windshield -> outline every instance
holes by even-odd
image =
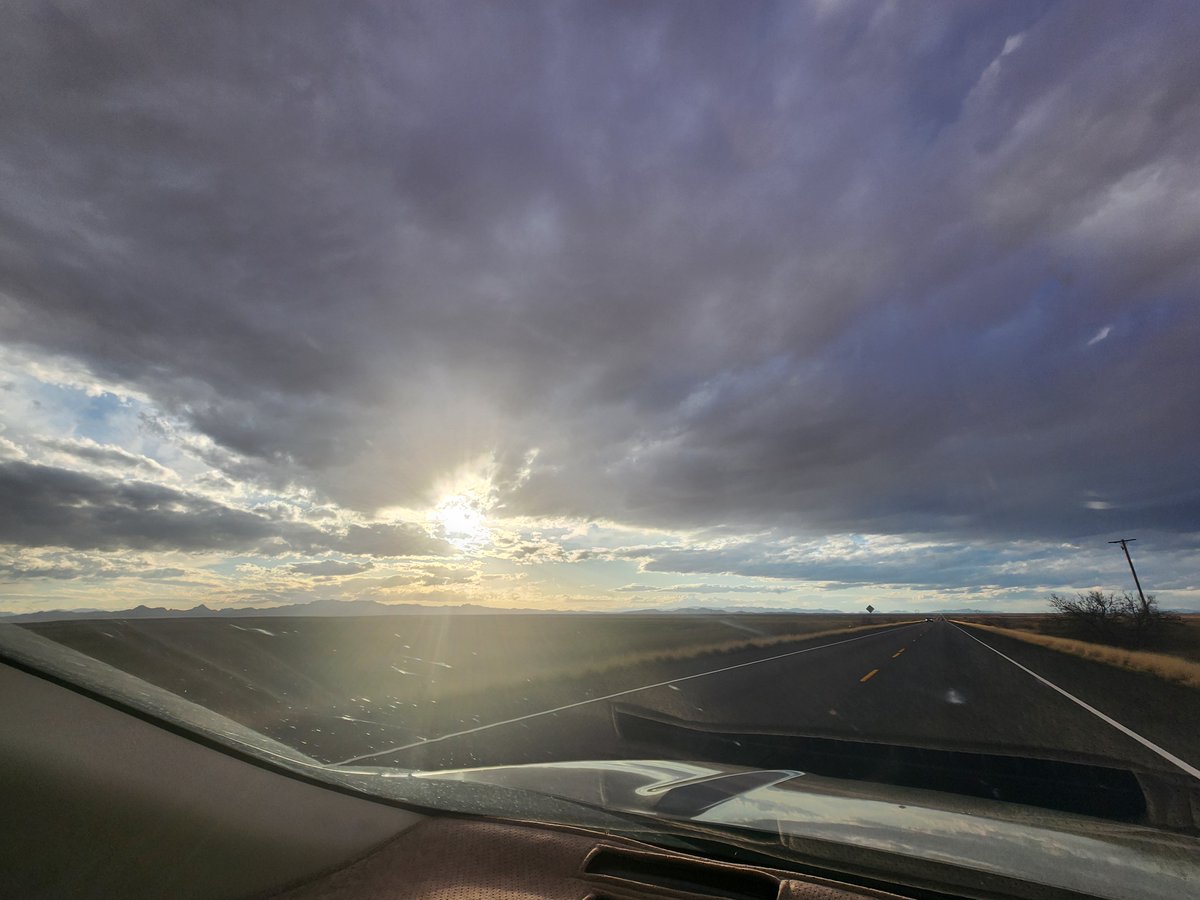
[[[1186,4],[1031,2],[919,5],[816,1],[779,4],[333,4],[11,6],[0,14],[0,390],[0,652],[134,707],[155,688],[154,713],[335,779],[370,770],[354,789],[399,797],[380,773],[434,773],[692,823],[701,818],[779,835],[801,783],[833,798],[807,815],[862,820],[860,801],[935,808],[951,816],[1042,815],[1079,835],[1200,835],[1200,492],[1197,488],[1200,198],[1200,10]],[[478,769],[604,763],[606,790],[594,797],[574,775],[481,774]],[[746,776],[675,794],[678,782]]]

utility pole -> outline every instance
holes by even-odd
[[[1125,554],[1144,608],[1146,600],[1130,555],[1126,544],[1137,539],[1129,539],[1123,538],[1118,540],[1110,541],[1107,543],[1114,544],[1120,544]]]

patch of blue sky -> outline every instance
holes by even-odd
[[[132,409],[134,401],[106,392],[96,395],[91,395],[78,391],[72,391],[77,394],[84,393],[76,407],[75,422],[75,433],[77,437],[88,438],[102,444],[123,444],[129,433],[131,412],[136,423],[136,414]]]
[[[536,565],[536,578],[544,579],[566,591],[586,590],[603,591],[614,590],[639,576],[637,564],[631,561],[621,560],[582,560],[575,562],[547,562]]]
[[[294,562],[302,561],[299,557],[282,562],[279,558],[256,555],[241,555],[227,557],[198,567],[223,577],[240,579],[243,575],[238,569],[243,566],[253,566],[268,569],[278,568],[281,574],[286,573],[286,567]],[[307,556],[303,560],[312,561]]]
[[[139,414],[145,404],[132,398],[82,385],[45,381],[27,373],[7,369],[8,391],[12,402],[4,419],[9,432],[35,438],[87,438],[102,444],[127,445],[138,430]]]
[[[254,558],[240,557],[228,557],[201,566],[201,568],[219,575],[228,577],[232,577],[236,574],[236,570],[238,566],[246,564],[261,564]]]

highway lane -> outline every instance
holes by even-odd
[[[628,756],[631,748],[622,744],[613,725],[613,705],[734,731],[778,733],[1093,762],[1175,774],[1200,760],[1170,759],[1173,753],[1135,739],[991,649],[958,625],[942,620],[889,628],[819,647],[779,655],[763,654],[763,661],[727,667],[711,662],[698,673],[631,691],[528,714],[504,723],[480,725],[363,759],[362,763],[427,769]]]

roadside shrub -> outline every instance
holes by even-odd
[[[1155,595],[1147,595],[1144,599],[1127,591],[1118,594],[1094,589],[1069,596],[1052,593],[1048,601],[1051,607],[1062,616],[1072,631],[1085,638],[1108,644],[1143,646],[1171,625],[1180,623],[1180,618],[1164,612],[1158,607]]]

